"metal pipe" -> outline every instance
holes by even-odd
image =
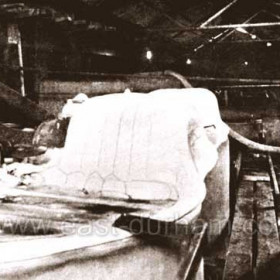
[[[240,44],[257,43],[265,43],[280,42],[280,40],[278,39],[248,39],[246,40],[241,40],[229,41],[231,40],[223,41],[222,40],[217,42],[215,43],[217,44]]]
[[[235,82],[244,83],[254,83],[269,84],[273,84],[277,85],[280,84],[280,80],[272,79],[274,80],[266,79],[255,79],[237,78],[223,78],[205,77],[195,76],[191,76],[189,77],[185,77],[189,80],[203,81],[224,82],[230,82],[237,83]]]
[[[280,153],[280,147],[262,144],[255,142],[243,136],[237,132],[232,129],[230,129],[229,132],[229,136],[235,140],[239,143],[245,146],[250,149],[255,150],[259,152],[278,153]]]
[[[217,89],[231,89],[248,88],[276,88],[280,87],[280,84],[262,84],[258,85],[258,84],[256,85],[241,85],[225,86],[218,86],[214,88]]]
[[[234,29],[238,28],[261,27],[271,27],[280,26],[280,22],[263,22],[259,23],[248,23],[234,24],[218,25],[214,25],[197,28],[200,29]]]
[[[265,27],[275,27],[280,26],[280,22],[262,22],[258,23],[246,23],[236,24],[216,25],[210,25],[202,27],[198,26],[189,26],[185,28],[162,28],[146,29],[150,32],[157,32],[161,31],[170,32],[174,32],[182,30],[212,30],[227,29],[246,28]]]
[[[156,78],[156,77],[164,79],[163,72],[152,72],[133,74],[111,74],[103,73],[89,72],[67,71],[58,71],[52,70],[54,71],[46,71],[47,74],[75,75],[79,75],[83,76],[90,77],[97,79],[102,78],[112,78],[110,79],[119,78]],[[185,79],[190,80],[196,81],[217,82],[228,82],[251,83],[274,84],[280,84],[280,80],[276,79],[259,79],[237,78],[220,78],[212,77],[190,76],[186,76]],[[28,67],[24,67],[23,70],[30,72],[39,72],[42,70],[38,68]],[[14,67],[10,65],[6,64],[1,64],[0,62],[0,67],[5,68],[5,67],[10,68],[16,70],[20,67]],[[165,71],[171,71],[170,69]]]
[[[176,78],[182,83],[185,88],[192,88],[192,85],[180,74],[170,70],[168,70],[164,71],[164,74],[167,75],[172,76]]]

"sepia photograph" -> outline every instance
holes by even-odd
[[[280,0],[0,0],[0,280],[253,280],[280,280]]]

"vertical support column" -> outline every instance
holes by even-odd
[[[26,94],[25,93],[24,76],[23,63],[22,45],[21,36],[20,30],[19,29],[17,24],[18,38],[18,45],[17,43],[18,51],[19,62],[20,72],[20,91],[23,97],[25,97]]]
[[[40,64],[38,63],[39,55],[39,24],[37,20],[35,20],[34,25],[34,56],[33,67],[36,69],[38,69],[38,71],[36,70],[33,77],[34,79],[33,96],[33,100],[36,100],[38,103],[39,101],[40,83],[42,74]]]
[[[15,44],[17,45],[18,61],[19,66],[20,86],[20,91],[22,96],[25,97],[25,90],[24,79],[23,60],[22,45],[21,38],[21,34],[19,29],[18,24],[12,23],[14,24],[8,24],[7,28],[8,38],[8,44]]]
[[[7,84],[9,84],[8,79],[9,75],[9,71],[7,65],[9,65],[9,45],[10,44],[6,43],[3,52],[3,62],[4,66],[2,70],[3,70],[2,75],[3,75],[1,81]],[[5,24],[3,24],[3,30],[5,30],[5,34],[3,34],[3,39],[7,42],[7,34],[6,29],[7,31],[7,25]]]

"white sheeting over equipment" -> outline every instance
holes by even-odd
[[[210,91],[203,89],[164,89],[145,94],[135,93],[115,94],[92,98],[80,105],[80,109],[75,111],[69,126],[65,146],[61,151],[60,156],[52,160],[41,174],[45,185],[56,185],[60,188],[81,190],[86,189],[91,195],[127,199],[152,200],[173,200],[180,204],[184,204],[184,209],[192,210],[201,204],[205,196],[205,189],[204,178],[216,163],[218,146],[227,139],[228,128],[221,120],[216,98]]]

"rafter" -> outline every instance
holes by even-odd
[[[206,46],[211,45],[218,42],[222,41],[236,31],[235,29],[231,30],[232,29],[227,29],[223,31],[210,39],[206,42],[200,45],[194,49],[194,52],[196,52],[200,50]],[[249,22],[254,18],[259,15],[262,11],[259,11],[254,14],[245,21],[242,23],[247,23]]]
[[[280,20],[280,15],[278,15],[270,11],[265,10],[264,12],[271,16],[272,16],[277,19]]]
[[[248,23],[253,19],[258,16],[262,11],[263,13],[263,10],[262,10],[260,11],[259,11],[254,14],[245,21],[244,20],[243,24],[247,24]],[[225,36],[220,40],[219,41],[219,42],[225,40],[227,38],[237,30],[234,29],[232,30]]]
[[[271,43],[276,42],[280,42],[280,39],[256,39],[252,40],[241,40],[227,41],[229,40],[225,41],[219,41],[215,43],[218,44],[242,44],[255,43],[253,44],[260,43],[266,43],[270,42]]]
[[[259,23],[248,23],[234,24],[216,25],[212,25],[201,27],[193,26],[189,26],[182,28],[161,28],[147,29],[148,31],[153,32],[163,31],[170,32],[180,31],[187,30],[185,31],[192,30],[214,30],[229,29],[244,28],[248,28],[267,27],[275,27],[280,26],[280,22],[261,22]]]
[[[204,27],[208,25],[211,22],[221,15],[230,8],[236,3],[240,0],[234,0],[228,4],[212,16],[200,25],[200,27]]]
[[[145,5],[154,10],[158,12],[166,18],[175,24],[179,27],[186,27],[186,25],[185,25],[176,19],[175,19],[172,17],[167,13],[161,9],[157,7],[153,4],[152,3],[145,0],[142,1],[146,4]]]
[[[280,3],[278,2],[272,2],[272,5],[280,6]]]
[[[280,22],[262,22],[258,23],[252,23],[234,24],[218,25],[206,26],[199,29],[206,29],[210,30],[219,29],[228,29],[245,28],[262,27],[271,27],[280,26]]]

